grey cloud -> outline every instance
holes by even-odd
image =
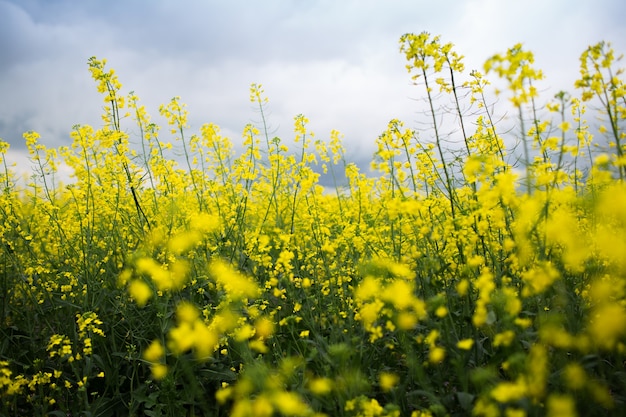
[[[189,106],[191,129],[197,131],[203,122],[216,122],[225,134],[237,142],[245,123],[259,119],[248,99],[248,87],[251,82],[262,82],[270,99],[269,119],[276,134],[289,140],[294,114],[303,113],[311,119],[311,129],[322,139],[334,128],[344,131],[349,155],[353,160],[370,161],[374,141],[394,116],[406,121],[408,127],[420,126],[415,99],[422,91],[411,87],[397,44],[402,33],[428,31],[456,44],[458,52],[466,56],[468,69],[480,67],[485,58],[520,41],[536,52],[539,67],[548,68],[560,80],[576,74],[577,57],[587,39],[612,35],[620,41],[626,37],[620,20],[624,6],[617,0],[602,0],[592,7],[584,2],[568,1],[546,2],[531,0],[524,2],[471,1],[361,0],[329,0],[307,1],[276,0],[250,1],[187,0],[183,2],[160,0],[144,1],[0,0],[0,57],[0,96],[14,98],[0,102],[0,137],[14,136],[19,129],[41,130],[52,143],[66,143],[70,127],[77,122],[98,126],[102,102],[87,71],[86,60],[92,55],[108,59],[110,66],[116,69],[125,91],[134,90],[159,124],[158,105],[179,94]],[[616,49],[626,52],[618,43]]]
[[[0,61],[0,70],[5,70],[13,65],[24,63],[36,58],[44,52],[45,48],[39,44],[38,40],[43,30],[36,25],[24,10],[8,2],[0,2],[0,55],[2,58]]]
[[[83,21],[95,26],[91,33],[84,33],[90,40],[106,37],[111,45],[116,45],[150,54],[158,54],[164,56],[193,58],[202,62],[224,59],[240,59],[252,63],[259,60],[302,61],[342,57],[355,58],[364,45],[389,34],[396,38],[410,27],[423,26],[433,21],[434,12],[418,2],[402,1],[387,2],[365,1],[341,1],[296,2],[281,0],[254,2],[238,0],[228,2],[191,0],[183,3],[160,0],[148,2],[133,2],[114,0],[105,2],[93,1],[78,2],[66,0],[47,1],[26,0],[6,3],[21,11],[23,20],[31,19],[30,25],[43,25],[79,27]],[[455,8],[451,8],[449,18],[453,21]]]

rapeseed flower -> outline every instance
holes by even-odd
[[[255,331],[256,336],[262,339],[266,339],[270,337],[274,333],[275,329],[275,325],[273,321],[266,317],[261,317],[256,320],[254,325]]]
[[[246,298],[252,298],[257,297],[260,291],[256,283],[244,275],[234,269],[223,261],[219,260],[213,260],[209,266],[209,270],[216,281],[226,292],[230,298],[234,301],[240,300]]]
[[[388,372],[381,372],[379,375],[379,384],[382,390],[385,392],[391,391],[398,383],[400,378],[397,374]]]
[[[522,273],[522,279],[525,285],[522,291],[522,296],[526,297],[542,293],[548,289],[556,280],[560,278],[560,275],[557,269],[553,266],[551,262],[544,262],[538,264],[534,267]]]
[[[271,400],[265,395],[261,394],[252,401],[251,407],[253,413],[250,415],[262,417],[268,416],[267,417],[273,416],[274,412],[274,407]]]
[[[174,254],[179,255],[190,250],[191,249],[201,243],[202,239],[202,234],[196,230],[192,230],[182,233],[178,234],[169,239],[168,244],[168,249]]]
[[[533,399],[538,400],[544,397],[549,371],[548,353],[546,347],[542,345],[536,344],[531,347],[527,360],[525,379],[528,395]]]
[[[413,328],[417,325],[418,319],[417,315],[412,312],[398,312],[396,319],[396,325],[402,330],[408,330]]]
[[[249,341],[249,347],[253,350],[259,353],[265,353],[269,352],[269,349],[262,339],[257,339]]]
[[[323,396],[328,394],[332,391],[333,385],[332,380],[328,378],[323,377],[319,377],[311,380],[308,384],[308,389],[314,394],[319,396]]]
[[[88,333],[92,333],[103,337],[105,336],[104,332],[99,328],[103,323],[95,312],[89,311],[82,314],[78,314],[76,315],[78,327],[79,332],[78,333],[80,338],[84,339]]]
[[[144,359],[148,361],[153,363],[157,363],[163,359],[165,354],[165,350],[161,342],[157,340],[153,340],[149,346],[143,351],[142,355]]]
[[[578,390],[582,389],[585,385],[588,377],[584,369],[580,364],[576,363],[569,363],[563,370],[562,377],[563,381],[570,389],[574,390]]]
[[[156,363],[157,364],[152,364],[150,369],[151,369],[152,376],[155,380],[159,381],[164,379],[167,375],[168,371],[168,366],[164,364]]]
[[[433,364],[438,364],[442,363],[445,358],[446,354],[446,353],[445,349],[439,346],[431,346],[430,350],[429,351],[429,362]]]
[[[500,403],[504,403],[516,401],[521,399],[527,395],[528,391],[527,385],[521,380],[518,380],[514,382],[500,382],[496,387],[492,389],[490,393],[491,397]]]
[[[252,325],[248,324],[246,324],[241,327],[235,331],[234,338],[235,340],[240,342],[243,341],[247,340],[253,337],[255,333],[255,329]]]
[[[130,295],[135,301],[139,307],[145,306],[148,300],[152,297],[153,293],[149,285],[140,279],[134,279],[130,281],[128,287],[128,291]]]
[[[548,397],[547,402],[547,417],[576,417],[577,415],[575,401],[570,395],[565,395],[553,394]]]
[[[168,332],[168,347],[175,355],[181,355],[192,348],[196,339],[192,324],[188,322],[182,322]]]
[[[496,334],[493,343],[494,347],[503,346],[510,346],[513,341],[515,338],[515,334],[512,330],[509,330]]]
[[[474,339],[462,339],[457,342],[457,347],[462,350],[469,350],[473,347],[474,343]]]
[[[594,308],[591,312],[587,325],[587,329],[591,337],[595,344],[604,349],[614,349],[618,341],[622,340],[626,333],[626,309],[623,305],[616,303],[607,303]]]
[[[476,307],[472,318],[473,326],[480,327],[487,323],[488,317],[488,311],[487,307],[491,300],[491,294],[495,288],[495,284],[493,281],[494,276],[486,266],[482,270],[480,275],[474,284],[479,292],[479,297],[476,303]]]
[[[384,291],[380,294],[381,299],[392,303],[396,309],[401,310],[406,309],[413,304],[414,299],[413,295],[414,289],[410,283],[402,279],[397,279],[385,287]],[[368,291],[374,290],[373,286]]]
[[[304,416],[310,413],[310,409],[307,405],[296,393],[284,391],[278,391],[272,395],[272,403],[283,415],[292,416]]]

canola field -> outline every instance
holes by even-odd
[[[393,119],[382,133],[372,132],[377,147],[369,171],[347,161],[339,131],[318,139],[302,114],[293,118],[293,139],[271,138],[264,123],[246,126],[237,141],[223,136],[213,123],[190,133],[185,106],[178,97],[158,109],[168,126],[156,125],[135,93],[124,93],[117,76],[102,59],[90,58],[87,66],[105,103],[102,128],[74,125],[69,146],[49,149],[35,131],[24,133],[33,171],[26,181],[18,177],[7,155],[9,144],[0,141],[0,207],[0,415],[5,416],[274,416],[622,416],[626,399],[626,91],[619,57],[605,41],[583,49],[575,91],[542,98],[537,86],[544,77],[531,52],[518,45],[487,60],[482,72],[465,70],[462,56],[438,37],[423,33],[403,35],[399,46],[424,107],[425,129],[416,131]],[[252,84],[249,97],[265,121],[268,102],[261,85]],[[498,105],[512,110],[515,128],[502,127]],[[494,104],[489,79],[505,86]],[[69,182],[58,179],[61,165],[72,172]],[[321,187],[320,176],[335,179],[335,187]]]

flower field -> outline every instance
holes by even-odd
[[[268,102],[261,85],[252,84],[249,96],[263,123],[245,126],[238,142],[223,136],[213,123],[190,133],[185,105],[176,97],[158,110],[167,124],[162,132],[134,93],[123,93],[120,81],[103,59],[91,58],[87,66],[105,103],[101,129],[79,124],[71,129],[71,146],[48,148],[34,131],[23,134],[32,164],[32,176],[20,180],[7,159],[8,144],[0,141],[2,165],[0,203],[0,416],[162,416],[253,416],[618,416],[626,405],[626,91],[619,58],[605,41],[584,49],[574,95],[563,92],[544,100],[537,87],[543,77],[531,53],[518,44],[486,61],[482,72],[467,72],[454,46],[426,33],[403,35],[399,47],[423,105],[423,129],[414,130],[393,119],[375,140],[376,148],[369,172],[347,161],[339,131],[318,140],[302,114],[293,118],[293,139],[270,137],[265,120]],[[506,107],[516,120],[514,129],[502,127],[497,107]],[[498,102],[491,102],[490,78],[504,87]],[[70,181],[59,179],[60,166],[72,172]],[[322,187],[320,178],[335,179],[334,187]]]

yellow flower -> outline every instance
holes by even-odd
[[[526,297],[542,293],[550,287],[560,276],[559,272],[556,269],[551,262],[542,262],[531,269],[522,273],[522,280],[524,281],[525,285],[522,291],[522,296]]]
[[[272,417],[274,410],[274,408],[270,400],[267,396],[262,394],[257,397],[253,400],[251,405],[252,411],[252,415],[256,417]]]
[[[376,296],[380,294],[381,289],[378,280],[370,276],[366,276],[361,282],[357,288],[355,294],[355,298],[360,301],[365,301]]]
[[[525,384],[521,381],[518,380],[517,382],[501,382],[491,391],[491,395],[497,402],[504,403],[512,401],[516,401],[522,398],[526,395],[527,391]]]
[[[587,327],[592,339],[597,345],[606,349],[612,349],[620,338],[626,334],[626,309],[621,305],[617,303],[607,303],[592,310]]]
[[[465,350],[469,350],[473,347],[474,341],[474,340],[469,338],[467,339],[463,339],[458,341],[457,343],[457,347],[460,349]]]
[[[164,379],[168,372],[168,368],[167,365],[161,364],[152,364],[151,369],[152,375],[155,380],[160,380]]]
[[[459,281],[457,285],[456,286],[456,290],[459,295],[459,296],[463,297],[467,294],[469,287],[469,281],[466,279],[462,279],[464,280]]]
[[[208,213],[196,213],[191,217],[190,222],[192,228],[202,233],[209,233],[214,231],[218,229],[220,224],[219,217],[207,214]]]
[[[99,335],[103,337],[105,336],[103,331],[98,327],[104,323],[98,318],[96,313],[92,311],[88,311],[84,313],[76,315],[77,319],[77,323],[79,328],[79,335],[81,338],[85,338],[88,332]]]
[[[232,300],[240,300],[246,298],[252,298],[258,296],[259,292],[259,288],[253,280],[235,270],[225,262],[220,260],[215,260],[210,263],[209,269],[217,282],[228,294]]]
[[[219,336],[216,331],[205,324],[202,319],[198,318],[193,322],[192,328],[193,334],[193,348],[195,351],[195,357],[201,360],[208,358],[218,347],[218,342]]]
[[[397,374],[386,372],[381,372],[379,375],[379,384],[381,388],[385,393],[393,389],[399,382],[399,378]]]
[[[526,412],[522,409],[513,408],[507,407],[506,411],[505,412],[505,417],[525,417],[527,416]]]
[[[430,411],[426,410],[417,410],[412,412],[411,417],[432,417],[432,413]]]
[[[575,403],[574,399],[569,395],[565,395],[553,394],[548,397],[547,404],[547,417],[576,417],[577,415]]]
[[[379,300],[372,301],[374,302],[364,304],[360,309],[359,314],[362,321],[366,327],[374,323],[378,318],[379,313],[384,306],[383,302]]]
[[[193,330],[192,324],[186,322],[182,322],[175,327],[170,330],[168,334],[169,341],[168,342],[168,348],[176,354],[181,354],[191,349],[194,344],[195,340],[195,334]]]
[[[179,303],[176,307],[176,316],[178,320],[182,322],[193,323],[200,315],[198,308],[194,304],[184,301]]]
[[[432,329],[434,330],[431,330],[425,340],[425,344],[426,343],[432,346],[434,345],[440,334],[438,330],[436,329]]]
[[[72,348],[70,339],[66,336],[56,334],[51,336],[47,347],[47,351],[49,351],[49,357],[52,358],[58,355],[58,356],[62,358],[69,357],[68,359],[71,363],[74,359],[72,356]]]
[[[436,347],[432,348],[432,346],[429,352],[429,361],[433,364],[438,364],[442,362],[445,358],[446,353],[444,349],[440,347]]]
[[[131,296],[135,301],[139,307],[143,307],[152,296],[153,294],[150,286],[140,279],[133,279],[130,283],[128,287],[128,291]]]
[[[170,288],[174,290],[180,289],[185,286],[190,269],[189,263],[185,260],[177,259],[169,265],[169,274],[167,284],[163,285],[162,290],[165,290]]]
[[[564,132],[566,132],[571,128],[570,123],[566,122],[562,122],[558,127],[560,127],[558,128]]]
[[[156,283],[165,282],[168,280],[167,273],[163,268],[163,266],[156,261],[150,257],[142,257],[135,262],[135,266],[138,274],[145,274],[151,277]],[[162,289],[160,285],[158,289]]]
[[[482,168],[483,162],[483,158],[480,156],[473,155],[468,157],[463,168],[463,172],[468,182],[475,182],[477,179],[480,172]]]
[[[266,353],[270,350],[268,348],[263,341],[264,340],[258,339],[254,339],[256,340],[251,340],[249,343],[249,347],[253,350],[260,353]]]
[[[283,414],[289,416],[302,416],[306,415],[309,411],[308,407],[296,393],[283,391],[279,391],[274,394],[272,400],[275,407]]]
[[[257,337],[264,339],[268,338],[273,334],[275,326],[273,321],[266,317],[262,317],[257,319],[255,323],[255,328]]]
[[[448,311],[446,307],[444,306],[440,306],[436,309],[435,314],[436,316],[440,318],[444,318],[448,313]]]
[[[418,321],[416,315],[410,312],[399,312],[396,319],[396,324],[400,329],[404,330],[408,330],[414,328]]]
[[[77,386],[80,388],[84,387],[87,382],[87,378],[85,375],[81,380],[77,381]]]
[[[528,395],[535,399],[538,399],[543,397],[545,391],[547,379],[549,372],[549,366],[547,348],[542,345],[536,344],[531,347],[527,359],[525,380],[525,384]]]
[[[188,251],[200,243],[202,239],[202,235],[198,232],[194,230],[181,233],[171,238],[168,242],[168,249],[173,253],[177,255]]]
[[[92,354],[92,345],[91,338],[85,338],[83,341],[84,346],[83,347],[83,353],[86,357],[87,356]]]
[[[328,378],[320,377],[322,378],[315,378],[309,382],[308,387],[310,391],[316,395],[326,395],[332,391],[332,380]]]
[[[383,300],[391,302],[397,310],[402,310],[408,308],[413,302],[413,285],[402,279],[396,279],[394,282],[386,287],[381,296]],[[374,288],[372,287],[370,291]]]
[[[474,285],[479,291],[479,297],[477,301],[476,306],[472,320],[473,323],[476,327],[480,327],[487,322],[488,316],[487,304],[491,301],[491,294],[495,288],[495,284],[493,281],[493,275],[488,268],[484,267]]]
[[[233,392],[233,388],[229,386],[225,386],[220,389],[215,393],[215,397],[217,401],[219,404],[223,404],[229,399]]]
[[[522,328],[527,328],[532,325],[532,319],[528,318],[519,318],[519,317],[514,320],[514,323],[518,326]]]
[[[563,371],[562,376],[564,382],[570,389],[574,390],[578,390],[584,387],[585,384],[588,377],[583,367],[576,363],[570,363],[565,367]]]
[[[610,161],[610,156],[606,154],[601,154],[597,156],[594,162],[596,166],[602,166],[607,165]]]
[[[369,334],[369,339],[370,343],[373,343],[377,340],[381,339],[383,335],[383,331],[381,326],[369,326],[367,330],[369,331],[370,335]]]
[[[241,327],[236,331],[234,336],[235,340],[240,342],[243,341],[247,340],[253,337],[255,333],[255,331],[254,327],[249,324],[245,324],[245,325]]]
[[[510,346],[513,341],[515,337],[515,333],[511,330],[508,330],[503,332],[496,334],[493,344],[494,344],[494,347],[503,346]]]
[[[143,354],[143,358],[149,362],[156,363],[160,361],[165,355],[165,351],[161,342],[157,340],[153,340],[149,346],[144,350]]]

